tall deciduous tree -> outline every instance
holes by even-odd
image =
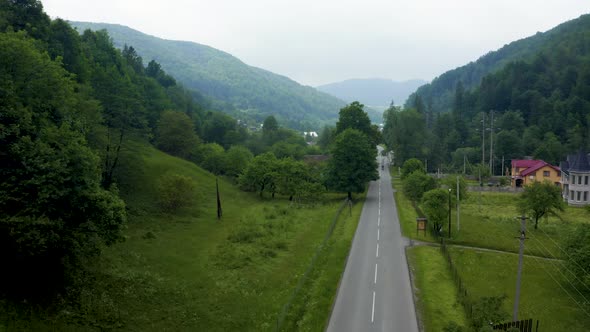
[[[235,177],[239,176],[242,172],[247,166],[253,158],[253,154],[246,147],[240,146],[233,146],[226,152],[226,157],[225,174],[229,176]]]
[[[355,129],[365,134],[373,145],[377,145],[380,139],[380,132],[372,125],[367,113],[363,110],[364,106],[357,101],[355,101],[340,110],[339,115],[339,120],[336,125],[336,134],[340,134],[347,129]]]
[[[62,285],[68,276],[68,271],[73,271],[81,260],[98,254],[102,243],[111,244],[120,238],[120,228],[125,219],[124,202],[117,197],[116,190],[108,191],[100,187],[99,157],[88,147],[84,134],[83,112],[79,111],[82,97],[76,91],[76,84],[59,63],[50,60],[47,54],[39,51],[35,42],[19,34],[0,34],[0,141],[0,259],[4,269],[0,276],[0,287],[7,291],[30,295],[40,295],[45,291]]]
[[[362,192],[367,182],[378,178],[377,163],[376,159],[377,155],[377,150],[371,143],[365,134],[355,129],[346,129],[336,137],[334,145],[331,151],[331,158],[329,162],[327,174],[327,183],[330,188],[348,193],[348,198],[352,200],[352,192]]]
[[[449,198],[448,191],[443,189],[433,189],[424,193],[422,200],[422,207],[429,221],[432,222],[436,230],[439,231],[441,230],[444,221],[448,215],[449,210],[448,209],[449,204],[448,202]]]
[[[538,222],[541,217],[548,215],[558,216],[558,211],[564,211],[564,203],[561,197],[561,191],[559,187],[547,181],[542,182],[533,182],[532,184],[525,186],[524,191],[521,195],[518,206],[521,212],[530,214],[535,223],[535,229],[538,229]]]
[[[189,157],[195,150],[199,141],[198,137],[195,132],[193,121],[185,114],[181,112],[171,111],[165,111],[162,114],[158,123],[157,130],[157,139],[156,144],[161,150],[176,156],[183,158]]]
[[[426,131],[424,115],[414,110],[408,110],[400,111],[395,108],[386,111],[384,115],[385,123],[383,133],[384,139],[387,146],[394,151],[396,163],[402,163],[406,160],[413,157],[418,158],[422,158],[426,153],[425,143],[428,135]]]
[[[309,179],[308,169],[304,163],[300,161],[296,161],[291,158],[284,158],[279,161],[277,176],[277,189],[279,193],[289,196],[289,201],[293,200],[293,196],[297,193],[299,188]]]
[[[268,152],[257,156],[250,162],[239,179],[240,185],[244,190],[258,191],[261,197],[262,197],[264,191],[275,186],[275,184],[278,166],[278,161],[273,153]]]

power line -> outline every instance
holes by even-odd
[[[545,264],[537,264],[540,265],[545,272],[545,273],[549,275],[554,282],[558,284],[563,291],[569,296],[571,300],[573,300],[576,305],[589,317],[590,317],[590,313],[586,310],[584,308],[566,289],[547,269],[544,265]],[[541,259],[536,256],[530,256],[537,261],[542,263]]]
[[[569,258],[571,262],[573,262],[588,276],[590,276],[590,273],[587,271],[576,261],[569,255],[567,251],[560,247],[558,243],[551,238],[542,228],[539,228],[545,235],[547,237],[564,253],[565,253],[568,258]]]
[[[577,277],[576,273],[572,272],[565,264],[565,262],[560,262],[563,263],[562,268],[574,276],[575,279],[589,291],[590,291],[590,287],[583,282],[582,280]],[[558,259],[551,252],[540,240],[533,236],[531,236],[532,239],[536,241],[548,252],[550,256],[556,259]],[[566,276],[566,278],[569,283],[569,280]],[[540,251],[544,253],[544,252],[545,251],[541,250]],[[588,302],[588,300],[585,301]]]

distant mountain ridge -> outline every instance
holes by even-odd
[[[332,124],[337,121],[339,110],[347,103],[337,98],[307,86],[303,86],[288,78],[244,63],[237,58],[225,52],[193,42],[167,40],[151,36],[122,25],[99,23],[77,22],[69,21],[81,34],[85,29],[98,30],[105,29],[111,37],[115,46],[120,49],[126,44],[135,48],[138,54],[147,62],[154,60],[161,64],[163,69],[182,83],[185,87],[217,100],[225,102],[216,106],[239,119],[261,122],[269,115],[274,115],[281,125],[302,130],[318,129],[325,124]],[[374,122],[381,121],[381,113],[369,110],[369,115]]]
[[[539,51],[551,49],[552,45],[557,47],[560,39],[577,33],[580,24],[590,25],[590,15],[586,14],[576,19],[560,24],[556,27],[545,32],[538,32],[534,35],[510,43],[495,51],[491,51],[476,60],[465,65],[446,72],[437,77],[433,81],[418,88],[409,98],[406,103],[405,107],[415,107],[416,96],[419,96],[423,105],[429,105],[434,113],[450,111],[452,109],[457,83],[461,82],[465,90],[470,90],[480,85],[483,77],[499,70],[511,62],[519,60],[531,60]]]
[[[369,78],[367,79],[353,79],[322,85],[317,87],[318,90],[328,93],[347,102],[358,101],[373,108],[387,108],[393,100],[395,104],[399,105],[403,104],[411,93],[421,86],[428,82],[420,79],[397,82],[390,79],[376,78]]]

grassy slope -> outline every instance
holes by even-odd
[[[115,328],[133,331],[267,331],[275,326],[277,316],[304,272],[345,195],[328,195],[313,207],[297,208],[284,199],[261,199],[255,194],[243,193],[224,180],[219,181],[224,214],[222,221],[216,221],[215,180],[211,174],[188,162],[169,156],[143,144],[131,143],[125,151],[119,174],[124,181],[120,184],[121,194],[127,201],[130,212],[128,227],[125,231],[126,241],[106,249],[100,260],[96,262],[90,283],[82,292],[78,305],[72,305],[66,309],[12,321],[8,327],[20,330],[57,330],[88,331]],[[330,248],[324,254],[337,259],[316,272],[319,278],[311,283],[309,295],[317,312],[306,314],[312,325],[327,319],[332,299],[356,225],[355,219],[343,218],[336,229]],[[158,177],[167,172],[179,173],[193,178],[199,189],[194,198],[195,204],[173,215],[160,214],[156,202]],[[358,204],[354,211],[356,216],[362,204]]]

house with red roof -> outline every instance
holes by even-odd
[[[511,165],[511,183],[512,187],[522,187],[533,182],[540,181],[549,181],[560,187],[561,177],[561,171],[559,167],[550,164],[542,160],[530,160],[526,159],[524,160],[512,160]]]

